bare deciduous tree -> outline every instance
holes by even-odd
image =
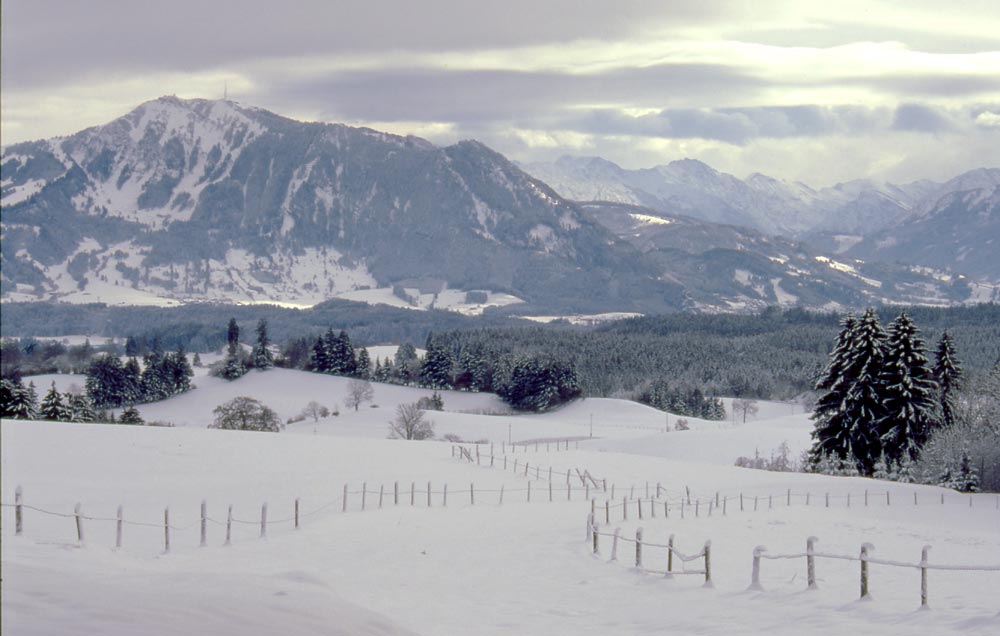
[[[396,439],[419,440],[428,439],[434,436],[434,425],[432,421],[422,419],[425,413],[419,409],[415,403],[398,405],[396,418],[390,422],[390,432],[389,437]]]
[[[756,415],[758,411],[758,406],[755,400],[739,398],[741,399],[733,399],[733,407],[734,413],[742,413],[742,422],[745,423],[748,415]]]
[[[349,381],[347,389],[347,396],[345,399],[345,406],[358,410],[361,403],[370,402],[374,396],[374,389],[369,381],[357,379],[353,379]]]
[[[313,418],[316,423],[320,417],[326,417],[330,414],[328,408],[315,401],[310,401],[304,408],[300,415]]]

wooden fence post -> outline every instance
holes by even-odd
[[[766,551],[765,546],[756,546],[753,551],[752,578],[751,583],[746,590],[751,591],[763,591],[763,588],[760,582],[760,562],[762,553]]]
[[[470,483],[470,505],[474,505],[475,501],[474,490],[474,483]]]
[[[606,525],[610,525],[610,505],[609,500],[606,499],[605,504],[605,509]]]
[[[700,516],[699,515],[699,511],[700,501],[701,500],[697,499],[695,501],[695,505],[696,517]]]
[[[656,503],[655,501],[651,499],[649,503],[650,511],[650,515],[652,518],[656,518]]]
[[[23,513],[22,509],[23,505],[22,496],[22,488],[19,484],[15,490],[15,536],[20,536],[23,532]]]
[[[830,497],[829,492],[826,492],[825,495],[825,507],[829,508],[829,503]]]
[[[758,496],[755,496],[754,499],[754,511],[756,512],[758,509]]]
[[[598,555],[600,554],[599,549],[599,530],[598,525],[595,521],[592,526],[593,538],[592,537],[593,545],[593,554]]]
[[[398,506],[399,502],[399,485],[398,480],[394,482],[394,505]]]
[[[673,556],[674,548],[673,550],[675,534],[670,534],[668,540],[668,546],[667,567],[666,576],[672,576]],[[682,506],[683,504],[683,498],[682,500]]]
[[[507,469],[507,457],[505,454],[503,457],[503,470],[506,471]]]
[[[415,481],[411,481],[410,498],[411,507],[415,505]]]
[[[669,518],[669,502],[665,500],[664,500],[663,504],[664,508],[664,516],[665,518]]]
[[[743,512],[744,510],[744,499],[742,491],[739,496],[740,506],[740,511]]]
[[[661,491],[662,489],[661,482],[657,482],[656,487],[656,498],[659,499],[661,498]]]
[[[169,506],[164,511],[164,538],[165,552],[170,552],[170,535],[169,512]]]
[[[528,475],[530,463],[526,461],[525,463],[524,470],[524,476],[528,479]]]
[[[501,487],[499,497],[499,504],[502,505],[504,496],[505,485],[501,485]]]
[[[446,482],[443,487],[443,506],[446,507],[447,503],[448,487]]]
[[[720,504],[719,505],[720,500],[719,498],[720,496],[718,490],[715,494],[715,507],[718,508]]]
[[[642,536],[643,532],[641,527],[636,529],[635,556],[635,567],[642,570]]]
[[[610,561],[617,561],[617,552],[621,528],[619,527],[615,529],[613,537],[612,550]]]
[[[637,499],[637,511],[639,520],[643,520],[643,515],[642,498]]]
[[[815,543],[818,539],[814,536],[807,537],[807,547],[806,551],[807,559],[807,588],[811,590],[817,589],[815,570]]]
[[[805,505],[808,506],[810,505],[810,499],[811,493],[807,491],[806,496]]]
[[[342,512],[346,512],[348,503],[348,484],[345,483],[343,488],[342,503]]]
[[[613,500],[615,499],[615,485],[613,482],[611,486],[610,498]],[[606,487],[605,490],[606,492]]]
[[[705,543],[703,551],[705,564],[705,580],[704,587],[713,587],[711,576],[711,560],[710,558],[711,544],[710,540]]]
[[[887,490],[886,493],[886,505],[889,506],[891,505],[890,498],[890,491]]]
[[[572,485],[569,483],[567,483],[567,501],[571,501],[572,493]]]
[[[607,492],[607,482],[605,477],[603,480],[602,478],[602,488],[603,492]]]
[[[649,482],[647,480],[645,483],[645,496],[647,499],[650,498]]]
[[[917,493],[915,490],[913,494],[914,502],[914,506],[917,506],[918,504],[918,500]]]
[[[429,480],[427,483],[427,506],[429,509],[432,505],[431,484]]]
[[[922,547],[922,553],[920,566],[921,572],[921,609],[925,610],[929,609],[928,600],[928,576],[927,572],[928,558],[928,553],[931,548],[928,544]]]
[[[723,515],[727,515],[727,505],[728,497],[724,497],[723,500]]]
[[[202,500],[200,508],[200,547],[205,547],[207,544],[207,501]]]
[[[123,541],[123,509],[120,504],[117,509],[116,530],[116,548],[119,549],[122,547]]]
[[[529,502],[530,504],[531,498],[531,481],[527,481],[527,502]]]
[[[768,505],[769,509],[772,509],[773,507],[773,495],[769,495],[768,498]]]
[[[366,502],[367,486],[367,482],[363,482],[361,501],[361,510],[364,511],[366,510]]]
[[[77,532],[78,538],[78,543],[83,543],[84,539],[83,528],[82,523],[81,504],[77,503],[74,508],[74,513]]]
[[[296,530],[300,529],[300,500],[297,496],[294,501],[294,527]],[[380,508],[381,506],[381,494],[380,496]]]
[[[519,460],[515,458],[514,463],[513,471],[515,475],[517,474],[518,470],[518,462]]]
[[[231,535],[233,514],[233,506],[229,504],[228,508],[226,528],[226,536],[224,545],[231,545]]]
[[[384,494],[384,484],[380,484],[379,499],[379,503],[378,505],[380,510],[383,506]]]
[[[623,521],[627,521],[628,519],[627,508],[628,510],[628,497],[623,496],[622,504],[623,516]]]
[[[846,504],[847,502],[847,508],[850,508],[851,504],[851,494],[849,491],[847,494]]]
[[[790,506],[791,504],[791,489],[787,489],[787,495],[786,506]]]
[[[863,600],[870,597],[869,592],[868,563],[868,555],[869,551],[874,549],[873,545],[869,543],[865,543],[861,545],[860,556],[861,569],[860,594],[860,599]]]
[[[549,501],[552,502],[553,500],[553,495],[552,484],[551,479],[548,483],[548,487]]]
[[[865,489],[864,494],[864,504],[867,508],[868,504],[868,491],[869,490]]]
[[[262,504],[261,510],[260,533],[260,538],[265,540],[266,536],[267,516],[267,504],[266,502]]]

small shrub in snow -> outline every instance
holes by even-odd
[[[175,425],[174,423],[167,421],[163,421],[156,420],[152,421],[149,421],[145,423],[146,426],[157,427],[174,427]]]
[[[680,431],[684,431],[689,430],[689,421],[685,418],[678,418],[675,423],[675,430]]]
[[[795,472],[799,469],[795,461],[790,458],[790,449],[787,442],[783,442],[780,446],[771,452],[769,458],[761,457],[759,450],[755,450],[755,454],[753,458],[740,456],[735,462],[735,466],[779,472]]]
[[[464,440],[459,435],[452,433],[448,433],[443,436],[442,440],[454,443],[463,443]]]

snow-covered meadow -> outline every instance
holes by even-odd
[[[443,392],[445,412],[429,413],[439,438],[447,434],[481,442],[479,464],[453,456],[454,443],[386,440],[396,405],[430,394],[426,390],[375,384],[374,400],[355,411],[345,407],[346,379],[286,370],[253,372],[233,383],[206,377],[201,369],[195,391],[139,409],[145,419],[173,422],[169,428],[3,421],[2,426],[2,631],[12,634],[648,634],[678,631],[705,634],[949,634],[994,634],[1000,632],[1000,571],[930,571],[930,611],[920,611],[920,571],[910,568],[871,564],[871,600],[858,601],[859,562],[817,558],[817,590],[807,590],[805,558],[762,561],[762,591],[749,591],[753,548],[764,544],[771,555],[802,553],[808,536],[818,536],[817,551],[856,556],[863,542],[874,544],[873,558],[918,563],[923,545],[931,545],[930,563],[957,565],[1000,565],[1000,512],[996,495],[962,495],[936,488],[845,478],[746,470],[731,466],[738,455],[766,454],[785,441],[796,455],[809,444],[809,416],[790,404],[765,404],[745,423],[689,420],[691,431],[673,431],[677,417],[634,403],[590,398],[545,415],[512,415],[493,395]],[[640,525],[646,542],[664,544],[673,533],[678,551],[694,553],[711,540],[713,588],[704,588],[702,575],[665,577],[635,570],[633,544],[621,543],[617,562],[610,562],[611,539],[602,535],[599,557],[585,536],[593,496],[601,530],[632,538]],[[340,414],[295,422],[278,434],[207,430],[214,407],[237,395],[255,396],[287,420],[313,399]],[[25,509],[23,535],[14,534],[14,489],[22,486],[25,504],[65,516]],[[661,488],[654,519],[646,501],[642,521],[634,498],[624,520],[622,498],[656,495]],[[642,557],[647,570],[665,570],[666,550],[647,546]],[[34,378],[40,390],[84,385],[80,377]],[[200,503],[207,505],[207,546],[200,547]],[[609,490],[583,486],[575,470],[587,471]],[[117,506],[123,508],[123,546],[115,550]],[[163,510],[170,507],[170,552],[164,552]],[[84,541],[77,542],[74,504],[82,504]],[[235,518],[231,545],[223,546],[229,505]],[[261,507],[267,503],[267,538],[260,538]],[[295,498],[299,498],[301,527],[294,529]],[[717,494],[726,505],[725,514],[713,505]],[[607,525],[603,507],[614,494]],[[565,471],[572,471],[567,498]]]

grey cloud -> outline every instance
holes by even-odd
[[[265,93],[281,95],[298,103],[321,104],[330,119],[381,121],[397,120],[465,122],[483,120],[515,121],[543,116],[545,112],[560,111],[580,103],[611,102],[635,106],[656,107],[671,103],[679,93],[686,99],[711,100],[723,91],[746,94],[755,92],[764,84],[758,79],[722,65],[689,64],[685,65],[666,65],[582,75],[547,72],[485,71],[452,71],[432,69],[398,69],[340,73],[325,77],[300,79],[275,78],[263,87]]]
[[[978,74],[938,73],[908,74],[892,74],[875,77],[847,77],[824,83],[862,86],[884,93],[903,98],[924,97],[970,97],[979,95],[1000,94],[1000,71],[991,77]]]
[[[86,3],[49,0],[5,0],[2,27],[4,85],[14,87],[45,86],[95,74],[150,71],[191,71],[224,67],[264,58],[402,51],[458,51],[565,42],[580,38],[622,40],[650,26],[675,21],[698,23],[724,16],[726,3],[694,3],[683,0],[661,0],[655,3],[632,0],[617,1],[612,9],[604,2],[572,0],[481,2],[462,0],[373,0],[366,3],[348,0],[289,0],[278,4],[271,0],[176,0],[169,2],[145,0],[90,0]]]
[[[951,119],[938,110],[925,105],[912,104],[903,104],[897,107],[892,125],[895,130],[934,133],[952,130],[955,126]]]

